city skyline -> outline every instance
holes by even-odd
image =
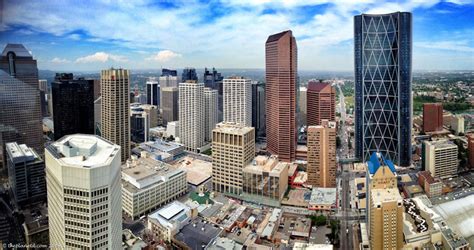
[[[272,1],[228,1],[207,3],[183,2],[157,2],[142,1],[138,3],[94,3],[72,4],[68,1],[58,2],[48,1],[40,4],[23,1],[5,1],[3,5],[3,18],[0,28],[3,34],[0,43],[3,47],[6,43],[24,43],[38,61],[39,68],[60,71],[84,71],[113,66],[133,69],[154,69],[162,67],[181,68],[188,66],[203,68],[207,66],[222,68],[264,68],[263,51],[266,35],[291,28],[299,44],[299,69],[304,70],[324,70],[349,71],[353,69],[353,16],[362,13],[388,13],[398,11],[413,11],[413,70],[461,70],[472,69],[474,65],[474,44],[471,14],[474,9],[474,1],[413,1],[384,2],[366,1],[362,3],[319,1],[312,3]],[[257,25],[258,29],[248,28]],[[435,60],[441,57],[445,60]]]

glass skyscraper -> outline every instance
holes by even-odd
[[[373,152],[380,152],[387,158],[402,166],[409,166],[411,162],[411,143],[412,109],[411,87],[412,73],[412,14],[407,12],[398,12],[390,14],[374,15],[361,14],[354,17],[355,72],[355,142],[356,156],[365,163]]]

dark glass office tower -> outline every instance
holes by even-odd
[[[204,75],[204,86],[213,89],[218,90],[218,122],[221,122],[223,119],[223,81],[224,77],[213,68],[212,67],[212,72],[205,68]]]
[[[195,68],[184,68],[182,73],[181,82],[185,82],[189,80],[193,80],[197,82],[198,80],[198,79]]]
[[[158,107],[160,106],[160,87],[159,82],[154,79],[150,79],[150,80],[146,82],[146,90],[147,100],[147,104],[154,105]]]
[[[164,68],[163,67],[161,76],[177,76],[177,70],[173,70]]]
[[[0,131],[4,128],[8,128],[8,132],[9,136],[3,135],[2,144],[0,148],[3,147],[3,143],[16,141],[20,144],[25,144],[35,149],[40,156],[44,156],[44,144],[42,126],[42,119],[40,93],[38,85],[38,74],[37,63],[30,52],[21,44],[7,44],[0,56]]]
[[[54,129],[54,138],[57,140],[66,135],[79,133],[86,134],[95,134],[94,123],[94,80],[87,80],[83,78],[74,79],[72,73],[57,73],[55,79],[52,85],[53,111]]]
[[[257,83],[252,83],[251,88],[252,86],[252,125],[255,129],[255,134],[256,138],[261,137],[265,137],[266,132],[265,121],[265,84],[259,82]]]
[[[411,162],[411,143],[412,109],[411,87],[412,73],[412,14],[407,12],[398,12],[390,14],[374,15],[368,15],[364,14],[355,16],[354,20],[355,70],[355,132],[356,156],[365,163],[373,152],[380,152],[387,158],[401,166],[409,166]]]

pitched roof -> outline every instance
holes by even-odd
[[[32,54],[25,48],[23,44],[7,44],[2,53],[2,56],[7,56],[8,52],[14,52],[17,57],[32,57]]]
[[[395,167],[392,161],[385,158],[381,153],[377,152],[373,152],[368,162],[367,161],[368,169],[370,174],[375,174],[381,165],[386,166],[393,172],[391,173],[396,173]]]
[[[320,92],[320,91],[328,86],[332,85],[331,84],[327,82],[323,82],[309,81],[307,91],[313,91]]]
[[[282,37],[287,33],[290,33],[290,37],[292,35],[292,31],[290,30],[286,30],[288,31],[285,31],[275,34],[269,36],[266,42],[266,43],[273,42],[278,40]]]

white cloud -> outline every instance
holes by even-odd
[[[82,57],[77,58],[76,61],[78,63],[86,63],[99,62],[103,63],[108,61],[123,62],[129,61],[124,56],[116,55],[111,54],[103,52],[97,52],[94,54]]]
[[[59,64],[63,63],[67,63],[71,62],[69,60],[56,57],[52,59],[51,62],[52,63]]]
[[[457,40],[455,41],[446,41],[426,42],[415,42],[415,46],[423,48],[433,49],[448,50],[464,52],[474,52],[474,47],[470,46],[469,45],[469,41],[467,40]]]
[[[160,62],[166,62],[171,60],[177,58],[181,57],[182,55],[178,53],[176,53],[170,50],[162,50],[150,57],[146,58],[146,60],[150,60]]]
[[[71,34],[66,37],[73,40],[80,40],[81,36],[78,34],[74,34],[76,33],[72,34]]]

